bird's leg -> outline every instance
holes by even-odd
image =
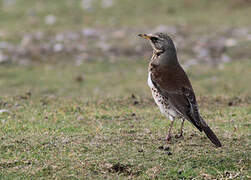
[[[174,137],[177,138],[183,137],[183,128],[185,119],[182,119],[181,129],[180,130],[180,134],[178,134]]]
[[[172,120],[170,125],[166,139],[168,141],[172,140],[171,139],[171,131],[173,126],[174,120]]]

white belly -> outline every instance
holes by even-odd
[[[172,121],[173,121],[175,116],[177,116],[177,113],[172,109],[170,104],[168,103],[163,103],[167,101],[159,94],[157,90],[153,84],[151,79],[150,72],[148,74],[148,85],[151,89],[152,95],[161,112],[162,113]]]

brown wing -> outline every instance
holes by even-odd
[[[186,74],[180,65],[175,64],[177,65],[173,66],[153,66],[151,76],[152,81],[155,86],[163,96],[169,99],[172,105],[182,116],[188,120],[200,131],[204,131],[207,136],[217,147],[221,147],[221,144],[217,137],[214,133],[199,114],[198,107],[193,89],[189,80]]]
[[[195,96],[190,82],[186,74],[180,65],[178,64],[179,65],[172,66],[166,67],[168,66],[157,66],[152,69],[152,73],[151,77],[152,81],[159,91],[163,96],[169,99],[172,105],[182,116],[188,120],[197,128],[202,132],[200,118],[198,111],[198,108]]]

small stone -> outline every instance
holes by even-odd
[[[82,0],[81,6],[83,10],[92,11],[93,9],[93,0]]]
[[[164,146],[162,145],[158,147],[158,149],[163,150],[164,148]]]
[[[143,149],[139,149],[138,152],[143,152]]]
[[[0,50],[0,63],[6,62],[8,60],[8,56],[3,54]]]
[[[78,75],[75,79],[75,81],[80,83],[84,81],[84,77],[82,75]]]
[[[230,38],[225,41],[225,45],[228,47],[232,47],[237,45],[237,43],[238,43],[236,39]]]
[[[45,18],[45,23],[49,25],[51,25],[55,24],[56,20],[56,17],[53,15],[47,15]]]
[[[169,151],[170,149],[170,147],[166,146],[165,148],[164,146],[164,151]]]
[[[25,94],[25,95],[30,97],[32,95],[30,91],[27,91]]]
[[[139,104],[139,101],[136,100],[132,103],[135,105]]]
[[[63,45],[59,43],[56,43],[53,47],[54,52],[59,52],[63,50]]]
[[[195,165],[190,166],[194,169],[198,167]]]
[[[10,111],[5,109],[0,109],[0,114],[6,113],[10,113]]]
[[[102,6],[103,8],[107,8],[112,7],[114,3],[113,0],[102,0]]]
[[[233,102],[231,100],[229,103],[228,101],[228,106],[233,106]]]
[[[98,35],[98,33],[95,29],[87,28],[82,30],[82,35],[88,37],[93,37]]]
[[[77,120],[80,121],[84,120],[84,117],[81,115],[77,117]]]
[[[167,155],[172,155],[172,153],[170,152],[166,152]]]

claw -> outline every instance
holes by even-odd
[[[179,134],[175,135],[176,140],[177,139],[180,138],[183,138],[183,135],[182,134]]]
[[[170,136],[172,135],[168,135],[165,139],[166,141],[170,141],[172,137]]]

